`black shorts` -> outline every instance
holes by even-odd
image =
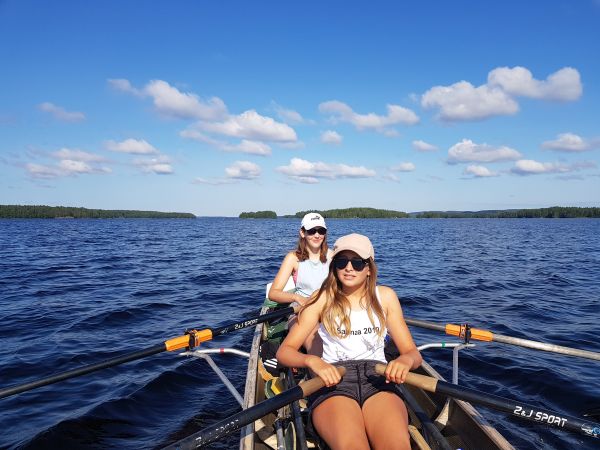
[[[346,373],[341,381],[337,385],[330,387],[324,387],[309,396],[310,412],[312,417],[312,412],[318,405],[327,399],[334,396],[344,396],[353,399],[362,407],[367,399],[379,392],[386,391],[392,392],[400,396],[402,396],[395,383],[386,383],[385,377],[376,373],[374,366],[382,361],[370,360],[358,360],[356,361],[343,361],[332,364],[335,366],[342,366],[346,368]]]

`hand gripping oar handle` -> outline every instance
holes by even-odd
[[[461,338],[465,338],[465,333],[468,333],[468,338],[483,341],[490,341],[508,344],[566,355],[580,357],[600,361],[600,352],[589,351],[536,341],[497,334],[490,331],[466,326],[453,324],[439,325],[431,322],[415,319],[405,318],[406,324],[432,330],[444,332],[449,335],[457,336]]]
[[[408,373],[404,382],[430,392],[449,396],[458,399],[488,407],[511,414],[516,417],[595,438],[600,438],[600,423],[590,422],[578,418],[539,408],[524,403],[472,389],[459,386],[431,377],[413,373]],[[375,369],[378,374],[384,375],[386,367],[384,364],[377,364]]]
[[[315,377],[281,393],[271,398],[239,412],[194,434],[189,436],[166,447],[162,450],[180,450],[195,449],[209,444],[220,439],[261,418],[273,411],[281,408],[293,402],[310,395],[325,386],[323,381],[320,377]],[[336,367],[342,377],[345,373],[345,367]]]
[[[56,374],[31,382],[15,385],[0,389],[0,399],[61,381],[90,373],[95,371],[129,362],[166,351],[172,351],[187,348],[193,348],[217,335],[222,335],[232,331],[245,328],[296,312],[297,308],[287,307],[272,312],[214,329],[194,330],[187,330],[185,335],[173,338],[151,347],[122,355],[118,357]]]

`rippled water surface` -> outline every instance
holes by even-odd
[[[0,388],[153,346],[189,328],[216,327],[255,313],[263,299],[265,283],[273,278],[286,251],[293,249],[299,221],[290,219],[260,220],[214,218],[189,220],[0,220]],[[413,220],[329,220],[330,240],[353,231],[369,235],[375,246],[381,284],[391,285],[402,299],[405,316],[442,323],[468,323],[503,334],[600,352],[600,220],[417,219]],[[204,361],[164,353],[0,400],[0,448],[159,448],[238,411],[238,405]],[[494,343],[483,343],[462,352],[459,383],[574,416],[600,406],[600,362],[556,355]],[[512,419],[503,414],[481,409],[488,420],[518,449],[598,448],[596,441]],[[222,355],[216,361],[240,392],[243,388],[247,361]],[[226,346],[249,350],[251,331],[243,329],[202,345],[206,348]],[[424,356],[450,378],[451,351],[429,349]],[[417,344],[447,339],[442,334],[412,328]],[[236,437],[216,445],[212,448],[234,448]]]

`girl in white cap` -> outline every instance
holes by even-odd
[[[423,361],[404,320],[398,297],[391,288],[376,285],[377,272],[372,244],[366,236],[351,233],[338,239],[334,245],[328,276],[319,290],[304,306],[299,314],[298,325],[290,331],[278,350],[277,358],[282,364],[292,367],[306,367],[324,380],[326,387],[311,396],[311,419],[316,430],[332,449],[363,448],[410,449],[407,410],[394,384],[403,382],[409,370],[417,368]],[[384,352],[384,339],[387,333],[391,336],[400,353],[399,357],[388,363],[384,377],[377,375],[374,369],[376,362],[386,363]],[[323,341],[322,357],[299,352],[299,347],[316,326]],[[346,366],[346,374],[341,382],[335,365]]]
[[[324,219],[319,213],[308,213],[302,218],[297,247],[295,251],[289,252],[284,259],[268,293],[268,298],[279,303],[292,303],[304,305],[313,292],[320,288],[328,273],[328,249],[326,237],[327,227]],[[304,347],[311,353],[321,355],[321,343],[316,333],[311,333],[304,342]],[[294,279],[295,287],[293,292],[282,291],[291,275]],[[291,329],[296,322],[295,318],[288,323]]]

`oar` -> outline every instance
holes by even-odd
[[[471,339],[483,341],[492,341],[556,353],[596,360],[600,360],[600,352],[596,352],[578,349],[536,341],[518,338],[494,333],[490,331],[470,327],[467,325],[457,325],[453,324],[439,325],[431,322],[408,318],[404,318],[407,324],[427,329],[445,332],[446,334]]]
[[[214,336],[223,335],[233,331],[249,327],[277,318],[289,315],[296,310],[292,307],[285,307],[266,314],[253,317],[213,329],[209,328],[201,330],[187,330],[184,335],[167,340],[157,345],[133,352],[107,360],[56,374],[31,382],[15,385],[0,389],[0,399],[61,381],[90,373],[102,369],[114,366],[166,351],[173,351],[185,348],[191,349],[206,341],[211,340]]]
[[[600,438],[600,423],[589,422],[582,419],[535,407],[524,403],[472,389],[445,382],[435,378],[414,373],[408,373],[404,382],[430,392],[445,395],[461,400],[478,404],[511,414],[516,417],[585,435],[591,437]],[[383,364],[376,364],[376,372],[383,376],[387,367]]]
[[[164,448],[163,450],[176,450],[193,449],[207,445],[228,435],[274,411],[312,394],[325,385],[320,377],[315,377],[289,389],[271,398],[239,412],[208,427],[196,433],[174,443]],[[342,377],[345,373],[345,367],[336,367]]]

